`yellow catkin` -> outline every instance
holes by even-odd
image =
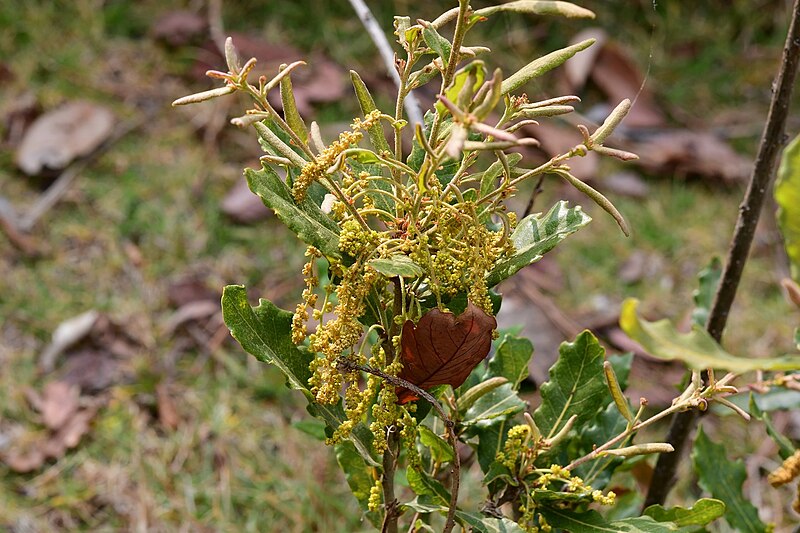
[[[797,450],[794,454],[785,460],[782,465],[768,476],[768,480],[772,486],[776,487],[790,482],[800,474],[800,450]]]

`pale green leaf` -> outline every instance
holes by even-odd
[[[680,527],[689,526],[705,526],[720,517],[725,513],[725,505],[722,501],[714,499],[704,498],[694,503],[695,504],[688,508],[677,506],[667,509],[660,505],[654,505],[650,506],[644,510],[643,514],[650,517],[659,522],[672,522]]]
[[[474,14],[487,17],[498,12],[511,12],[524,13],[536,15],[554,15],[563,16],[569,18],[594,18],[595,14],[589,10],[568,2],[562,1],[532,0],[519,0],[479,9]]]
[[[800,355],[789,355],[772,358],[748,358],[738,357],[727,352],[704,330],[695,325],[689,333],[679,333],[667,318],[653,323],[640,319],[637,315],[638,300],[628,298],[622,305],[620,319],[620,327],[632,339],[640,344],[652,356],[666,360],[680,360],[695,370],[714,368],[740,373],[756,370],[789,371],[800,369]]]
[[[339,232],[337,225],[307,196],[299,205],[293,198],[289,189],[273,170],[266,168],[258,171],[250,169],[245,170],[247,181],[251,191],[258,195],[266,206],[271,208],[282,222],[303,241],[318,248],[326,257],[341,258],[341,253],[338,248]]]
[[[800,281],[800,136],[798,136],[784,149],[774,190],[775,200],[779,207],[777,215],[780,228],[784,238],[786,251],[790,261],[792,278],[796,281]]]
[[[487,425],[492,423],[492,421],[500,417],[507,417],[523,410],[526,406],[525,402],[520,399],[510,383],[507,383],[494,389],[487,394],[478,399],[467,411],[464,416],[463,424],[466,426],[478,424],[479,425]]]
[[[425,425],[418,425],[420,442],[431,450],[431,453],[435,461],[441,463],[453,460],[453,450],[449,443]]]
[[[550,53],[535,60],[530,63],[503,81],[500,92],[504,95],[512,92],[521,87],[531,80],[561,65],[576,54],[594,44],[595,39],[589,39]]]
[[[362,114],[365,116],[378,109],[366,85],[356,71],[351,70],[350,73],[352,82]],[[378,153],[391,152],[391,149],[385,137],[381,122],[377,120],[368,130],[368,136],[373,146]]]
[[[528,365],[533,353],[534,348],[532,343],[527,339],[506,334],[502,338],[488,366],[489,372],[488,377],[505,377],[512,385],[515,391],[528,374]]]
[[[699,427],[691,456],[695,471],[698,475],[700,486],[715,498],[724,502],[726,508],[724,516],[727,521],[735,531],[743,533],[762,533],[766,532],[766,526],[760,521],[756,508],[742,495],[742,486],[747,476],[745,466],[741,460],[733,461],[728,459],[725,445],[711,442],[701,427]]]
[[[476,60],[469,63],[464,67],[457,71],[452,82],[444,95],[452,102],[456,102],[459,94],[462,90],[469,79],[474,80],[472,84],[471,93],[474,93],[483,83],[486,77],[486,69],[483,61]],[[440,114],[444,114],[446,110],[445,106],[440,102],[436,102],[436,108]]]
[[[450,503],[450,498],[449,491],[437,480],[425,472],[412,467],[407,469],[406,473],[409,486],[418,496],[429,496],[431,503],[447,507]]]
[[[336,459],[342,470],[349,487],[358,502],[360,507],[374,527],[380,528],[381,520],[377,512],[372,512],[368,510],[368,503],[371,489],[374,483],[373,477],[371,473],[371,469],[357,451],[352,442],[348,441],[339,442],[335,447]]]
[[[296,135],[305,142],[308,138],[308,132],[304,122],[297,108],[290,77],[287,75],[280,80],[280,92],[284,116],[285,121]]]
[[[498,184],[496,182],[497,178],[500,176],[504,169],[502,163],[499,161],[494,161],[480,176],[480,196],[483,197],[497,189]],[[522,158],[522,155],[518,153],[510,153],[506,155],[509,167],[512,169],[517,165]],[[506,177],[507,179],[511,179],[511,177]]]
[[[275,365],[284,373],[291,388],[304,390],[308,390],[308,380],[311,375],[309,364],[313,358],[312,354],[297,347],[291,340],[291,326],[293,314],[277,307],[267,300],[261,299],[258,307],[253,308],[249,305],[244,285],[230,285],[223,288],[222,303],[223,318],[232,335],[248,353],[252,354],[260,361]]]
[[[400,254],[385,258],[373,259],[367,263],[380,273],[388,277],[421,277],[424,272],[421,266],[416,263],[407,256],[402,254]]]
[[[452,44],[447,39],[440,35],[432,25],[426,24],[423,28],[422,35],[425,42],[442,60],[443,64],[446,68],[449,62],[449,58],[452,48]]]
[[[546,519],[549,525],[574,533],[663,533],[681,531],[684,530],[671,522],[658,522],[647,516],[623,519],[611,522],[606,521],[597,511],[590,511],[581,513],[567,510],[544,508],[540,512]]]
[[[577,336],[574,342],[561,344],[559,351],[559,358],[549,371],[549,381],[541,386],[541,405],[533,412],[533,417],[543,436],[547,438],[554,436],[573,415],[577,416],[575,423],[577,427],[594,418],[607,403],[610,396],[607,389],[603,372],[604,350],[592,333],[585,330]]]
[[[566,201],[559,201],[544,215],[538,214],[530,215],[519,222],[511,237],[516,251],[513,256],[498,263],[487,277],[487,284],[491,287],[509,277],[524,267],[536,262],[547,252],[568,236],[587,224],[592,219],[578,206],[569,208]]]

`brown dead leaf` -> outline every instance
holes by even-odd
[[[638,135],[625,148],[638,154],[640,159],[637,163],[649,171],[660,174],[673,173],[683,176],[696,176],[717,179],[727,184],[739,183],[748,179],[751,168],[751,162],[736,152],[726,143],[711,133],[677,129],[650,132],[646,135]]]
[[[401,344],[403,367],[398,376],[424,389],[439,385],[448,384],[456,388],[463,383],[474,368],[488,355],[491,345],[492,332],[497,326],[496,320],[469,301],[466,310],[457,317],[453,314],[434,309],[425,314],[416,325],[410,320],[403,325]],[[400,388],[398,392],[398,402],[402,404],[418,399],[417,395],[408,389]]]
[[[202,41],[207,31],[207,22],[205,18],[195,12],[187,10],[174,10],[166,13],[156,20],[153,24],[150,32],[154,39],[164,43],[172,47],[179,47],[198,43]]]
[[[189,303],[202,300],[214,300],[219,301],[221,296],[218,290],[211,289],[203,280],[191,275],[181,278],[170,284],[167,290],[167,295],[169,303],[172,307],[179,308]]]
[[[125,373],[121,361],[108,352],[90,348],[87,348],[76,354],[72,354],[66,360],[61,371],[61,379],[68,384],[79,387],[83,393],[94,394],[104,390],[121,381]]]
[[[43,425],[52,430],[57,430],[63,427],[75,414],[79,410],[80,392],[79,388],[63,381],[52,381],[45,385],[42,393],[40,405],[38,407],[41,412]]]
[[[220,302],[212,300],[197,300],[186,304],[179,308],[167,321],[164,326],[164,330],[169,334],[173,333],[181,326],[188,323],[195,322],[208,318],[220,312]]]
[[[72,101],[37,118],[24,134],[16,153],[16,165],[28,175],[37,175],[46,170],[59,170],[64,168],[77,158],[88,155],[100,146],[112,133],[115,120],[110,110],[105,107],[86,101]]]
[[[266,207],[258,196],[251,192],[245,180],[238,180],[234,186],[221,202],[221,209],[223,213],[235,222],[242,224],[251,224],[268,218],[271,214],[270,210]]]
[[[25,131],[41,112],[41,109],[34,93],[30,91],[27,91],[14,97],[9,98],[6,103],[2,106],[2,118],[4,129],[4,136],[3,141],[10,147],[14,147],[18,146],[22,139]]]

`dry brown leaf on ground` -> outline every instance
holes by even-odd
[[[221,297],[220,291],[211,287],[195,275],[184,275],[170,284],[167,289],[167,296],[170,307],[179,308],[189,303],[201,300],[215,300],[219,301]]]
[[[68,450],[77,446],[84,435],[89,431],[91,422],[105,399],[81,398],[78,387],[62,381],[52,381],[45,385],[41,395],[32,390],[27,392],[29,400],[35,409],[39,410],[42,416],[42,423],[47,428],[43,431],[30,429],[19,431],[13,440],[0,454],[0,460],[8,465],[13,471],[21,473],[33,471],[43,466],[47,460],[61,458]]]
[[[111,111],[107,108],[91,102],[80,100],[67,103],[57,109],[47,112],[35,120],[27,130],[17,149],[15,161],[19,168],[29,175],[37,175],[48,170],[61,170],[78,158],[90,154],[112,135],[115,119]]]
[[[62,381],[51,381],[45,385],[39,402],[37,408],[41,412],[42,418],[42,422],[48,429],[57,430],[64,426],[69,419],[75,415],[79,408],[80,400],[80,390],[78,387]]]
[[[168,386],[164,383],[159,383],[156,388],[156,396],[159,421],[164,428],[171,430],[176,430],[180,422],[180,417],[175,402],[170,393]]]
[[[150,33],[155,40],[162,42],[172,47],[180,47],[201,42],[207,34],[208,26],[206,18],[195,12],[188,10],[174,10],[166,13],[154,21],[150,29]]]
[[[8,147],[12,148],[18,146],[22,139],[26,130],[35,119],[42,112],[34,92],[26,91],[15,96],[10,95],[0,107],[4,132],[3,141]]]
[[[748,178],[752,164],[749,160],[735,152],[729,145],[711,133],[676,129],[650,132],[646,134],[632,136],[631,142],[626,144],[625,148],[639,155],[638,164],[647,170],[656,173],[673,173],[684,176],[698,176],[706,178],[718,179],[727,184],[743,182]]]

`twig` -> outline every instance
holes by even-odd
[[[382,524],[381,533],[397,533],[398,529],[397,520],[399,516],[398,509],[398,504],[394,490],[394,474],[396,466],[396,461],[395,446],[397,439],[396,429],[393,425],[389,430],[387,447],[383,455],[383,493],[385,509],[384,519]]]
[[[64,195],[69,189],[73,182],[85,168],[113,145],[125,136],[145,123],[148,117],[128,121],[117,127],[110,137],[91,154],[75,162],[64,171],[56,180],[40,197],[24,216],[17,225],[18,229],[25,232],[30,232],[41,217],[49,211]]]
[[[4,214],[0,213],[0,229],[6,236],[11,244],[19,250],[24,256],[32,258],[41,256],[43,253],[35,241],[29,236],[21,232],[11,219],[7,218]]]
[[[342,357],[337,362],[337,366],[343,370],[360,370],[379,377],[391,384],[409,389],[415,394],[431,403],[444,422],[447,432],[448,441],[453,449],[453,469],[451,475],[451,500],[445,525],[442,531],[446,533],[451,532],[455,524],[455,514],[457,509],[458,495],[460,484],[460,460],[457,447],[457,437],[454,430],[454,422],[446,413],[441,405],[431,394],[405,379],[390,375],[380,370],[365,365],[361,365]],[[393,509],[387,496],[387,481],[393,484],[393,480],[388,480],[387,467],[387,454],[391,455],[391,445],[384,454],[384,501],[386,505],[386,515],[382,531],[397,531],[396,516],[396,509]],[[394,529],[386,522],[390,515],[394,515]],[[393,461],[391,467],[391,472],[395,471]],[[393,488],[390,496],[393,501]]]
[[[351,5],[361,21],[377,48],[386,67],[388,73],[397,86],[402,90],[400,76],[395,67],[395,55],[389,41],[369,8],[363,0],[349,0]],[[404,106],[408,115],[412,126],[416,124],[423,124],[423,119],[420,104],[411,90],[405,95]]]
[[[761,139],[749,185],[739,211],[738,217],[721,280],[717,289],[706,326],[707,331],[715,340],[720,341],[749,252],[766,195],[775,174],[778,156],[785,143],[785,125],[800,59],[800,0],[795,0],[792,10],[792,18],[783,52],[781,66],[777,77],[765,127]],[[697,412],[678,413],[673,417],[666,440],[675,448],[674,454],[660,454],[644,505],[663,504],[674,480],[682,449],[695,425],[698,417]]]

